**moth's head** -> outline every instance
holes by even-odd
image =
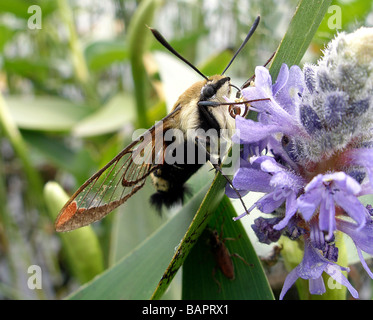
[[[230,78],[222,75],[216,75],[209,77],[205,82],[205,83],[201,89],[200,97],[200,101],[224,101],[223,98],[224,96],[229,97],[231,88],[230,85]]]

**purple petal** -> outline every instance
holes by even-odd
[[[320,278],[326,266],[329,262],[324,258],[321,255],[317,249],[313,247],[310,241],[306,240],[305,243],[304,256],[298,273],[300,278],[307,279],[315,279]]]
[[[286,210],[284,219],[282,219],[279,223],[274,226],[274,229],[279,230],[280,230],[286,227],[289,221],[294,215],[296,212],[298,207],[297,204],[296,194],[295,193],[291,193],[286,199]]]
[[[347,288],[353,297],[357,299],[359,297],[358,292],[354,289],[350,283],[342,273],[341,271],[341,267],[332,264],[328,264],[325,270],[326,273],[335,280]]]
[[[303,72],[298,66],[295,65],[290,68],[289,73],[288,80],[285,86],[278,90],[277,94],[274,93],[275,99],[289,114],[295,116],[297,107],[301,103],[301,98],[300,94],[303,92],[305,86]]]
[[[298,209],[302,214],[302,215],[306,221],[309,221],[313,215],[315,211],[320,204],[322,199],[323,190],[319,188],[317,188],[309,191],[298,198]]]
[[[298,278],[299,278],[298,273],[298,266],[292,270],[287,276],[285,280],[280,294],[279,299],[282,300],[286,293],[293,285]]]
[[[357,198],[356,196],[349,194],[345,193],[347,192],[339,191],[341,192],[336,192],[333,197],[334,197],[335,202],[343,209],[344,209],[349,216],[356,221],[360,228],[364,226],[366,219],[366,210],[365,208]]]
[[[273,190],[269,183],[271,176],[261,171],[249,168],[240,168],[236,173],[232,181],[235,188],[239,190],[246,190],[258,192],[269,192]]]
[[[321,174],[319,174],[310,181],[305,188],[305,192],[308,192],[316,188],[318,188],[322,185],[323,181],[323,175]]]
[[[268,97],[272,96],[272,79],[267,68],[261,66],[257,66],[255,69],[255,86],[265,91],[268,95]]]
[[[321,295],[326,292],[325,285],[322,277],[320,275],[320,277],[313,279],[309,279],[309,292],[312,294],[317,295]]]
[[[329,179],[333,181],[335,185],[351,194],[356,195],[361,191],[361,187],[360,185],[355,179],[343,172],[338,172],[328,175]]]
[[[276,173],[283,170],[285,169],[279,165],[274,158],[270,157],[266,157],[261,163],[261,169],[266,172],[271,173]]]
[[[289,76],[289,70],[288,66],[284,63],[281,67],[275,83],[272,88],[273,95],[276,95],[278,91],[282,89],[285,85],[288,80]]]
[[[355,244],[358,254],[359,257],[362,265],[363,267],[371,278],[373,279],[373,274],[369,268],[363,256],[361,251],[357,245],[356,246],[356,242]]]
[[[359,228],[353,223],[339,219],[336,219],[337,229],[345,233],[352,238],[357,247],[366,252],[373,255],[373,225],[372,221],[368,221],[362,228]]]
[[[324,231],[328,231],[328,236],[326,237],[330,240],[333,235],[333,233],[336,229],[335,220],[335,206],[333,196],[332,194],[328,192],[324,192],[324,198],[322,202],[321,200],[320,206],[319,221],[319,225],[320,229]]]
[[[236,192],[236,191],[232,189],[231,185],[228,183],[227,182],[225,189],[225,193],[229,198],[238,199],[239,197]],[[243,190],[238,190],[240,197],[242,197],[246,195],[249,191],[247,190],[241,191]]]
[[[233,143],[251,143],[259,141],[264,139],[273,134],[280,132],[282,129],[277,125],[267,125],[237,116],[236,119],[236,132],[232,138]]]
[[[302,178],[296,175],[289,171],[285,171],[283,168],[283,171],[278,172],[274,174],[270,182],[270,186],[271,185],[278,188],[289,189],[289,191],[286,191],[287,193],[290,191],[297,192],[303,187],[303,182]]]
[[[278,208],[284,203],[285,199],[281,198],[275,197],[273,192],[266,195],[259,199],[256,203],[257,208],[262,212],[265,213],[271,213]]]

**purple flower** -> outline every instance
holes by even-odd
[[[354,179],[342,172],[335,173],[322,175],[322,174],[317,175],[304,189],[305,193],[298,198],[298,209],[302,214],[306,221],[310,221],[317,209],[319,209],[318,213],[319,219],[319,226],[321,230],[328,232],[328,237],[331,238],[336,228],[336,222],[335,218],[336,212],[336,205],[347,213],[351,218],[355,220],[360,228],[364,226],[366,219],[366,209],[359,201],[356,196],[360,192],[361,188],[360,184]]]
[[[346,221],[340,219],[336,219],[336,223],[337,229],[347,234],[353,241],[355,245],[361,262],[364,268],[373,280],[373,274],[367,265],[362,255],[361,251],[365,251],[371,255],[373,255],[373,222],[368,215],[368,213],[366,210],[366,221],[365,225],[360,229],[356,224]]]
[[[278,79],[272,90],[272,79],[267,69],[263,67],[256,67],[256,76],[255,87],[249,87],[243,90],[242,94],[245,100],[252,100],[264,98],[270,98],[270,101],[252,102],[252,110],[259,112],[259,122],[244,119],[240,116],[236,117],[236,128],[238,133],[232,137],[233,142],[238,143],[253,143],[264,139],[276,133],[293,134],[305,134],[303,128],[298,120],[294,116],[294,111],[292,107],[291,101],[298,101],[299,97],[298,93],[301,88],[301,82],[299,76],[300,71],[299,67],[293,66],[290,73],[286,65],[282,65]],[[287,103],[285,109],[276,102],[276,98]],[[289,85],[294,83],[294,86]]]
[[[304,256],[302,262],[287,275],[279,298],[282,299],[286,293],[298,278],[309,280],[309,290],[311,294],[316,294],[320,295],[326,292],[322,274],[324,271],[335,280],[346,287],[354,298],[358,298],[358,294],[357,292],[342,273],[342,271],[349,271],[349,269],[341,267],[335,263],[330,261],[321,255],[320,251],[313,245],[309,239],[305,240]]]
[[[250,209],[257,208],[265,214],[272,214],[270,218],[258,217],[252,226],[260,242],[269,243],[276,241],[281,234],[304,242],[304,256],[302,262],[287,276],[281,295],[281,299],[297,278],[308,279],[311,294],[323,294],[325,287],[321,275],[325,272],[348,289],[353,297],[359,296],[341,272],[349,269],[336,264],[340,252],[334,241],[335,232],[340,231],[351,237],[355,244],[362,264],[370,276],[373,277],[362,256],[362,250],[373,255],[373,222],[370,207],[364,207],[358,199],[361,195],[373,194],[373,100],[371,96],[373,89],[373,72],[370,64],[371,59],[363,59],[367,53],[365,45],[373,36],[373,28],[356,32],[361,39],[341,33],[329,44],[324,56],[316,65],[305,65],[302,71],[298,66],[287,67],[284,63],[274,84],[267,69],[260,67],[256,68],[255,86],[242,90],[243,99],[247,100],[266,99],[252,103],[252,110],[258,113],[257,121],[236,117],[236,132],[232,142],[244,144],[240,166],[233,179],[233,184],[242,194],[250,191],[266,193]],[[350,41],[355,44],[351,51]],[[232,191],[227,186],[227,195]],[[235,219],[244,217],[246,212]],[[266,155],[261,154],[265,149]]]
[[[254,160],[252,164],[240,168],[236,173],[233,180],[233,185],[239,190],[262,192],[268,193],[256,202],[251,209],[255,207],[265,213],[271,213],[278,208],[285,202],[286,208],[285,217],[273,227],[278,230],[284,228],[295,213],[297,209],[296,197],[304,182],[301,178],[283,166],[279,165],[272,157],[262,156]],[[244,213],[235,219],[241,218],[248,213]]]

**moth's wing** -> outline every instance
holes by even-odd
[[[165,130],[164,125],[171,121],[173,116],[177,110],[175,110],[133,142],[123,150],[112,160],[104,167],[87,180],[73,195],[61,210],[55,222],[55,227],[57,231],[68,231],[85,226],[93,222],[101,219],[127,200],[134,194],[144,186],[147,177],[163,163],[164,159],[164,149],[165,149],[163,136]]]

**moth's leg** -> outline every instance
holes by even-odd
[[[245,205],[239,192],[233,185],[233,184],[230,178],[223,173],[221,166],[221,161],[219,161],[219,164],[216,164],[215,161],[211,161],[211,155],[207,149],[200,143],[200,138],[198,137],[195,138],[195,143],[197,144],[198,148],[200,148],[206,152],[206,156],[209,161],[213,166],[216,171],[221,173],[221,174],[226,180],[237,195],[241,203],[247,214],[249,214],[249,212]]]

